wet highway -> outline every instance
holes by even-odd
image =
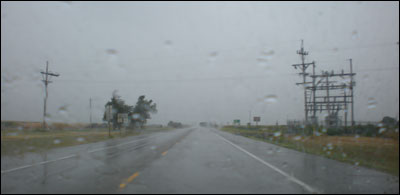
[[[377,171],[283,148],[275,145],[254,140],[220,131],[216,129],[201,127],[193,127],[183,129],[132,137],[57,149],[50,151],[45,154],[29,154],[22,157],[1,157],[1,193],[7,193],[399,193],[399,181],[397,177]]]

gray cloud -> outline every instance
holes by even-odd
[[[76,122],[87,122],[89,118],[89,97],[94,98],[94,121],[100,122],[105,104],[115,88],[127,103],[134,104],[139,95],[145,95],[157,103],[159,111],[150,122],[163,123],[174,120],[188,123],[207,120],[225,123],[237,118],[247,122],[250,109],[252,114],[261,116],[261,123],[275,124],[275,120],[282,123],[288,118],[303,119],[303,90],[294,83],[302,81],[291,65],[301,61],[296,52],[300,46],[300,39],[304,39],[306,50],[310,51],[307,61],[317,61],[317,70],[348,70],[347,58],[353,59],[357,85],[355,91],[356,102],[355,106],[356,120],[367,121],[376,121],[387,115],[398,117],[399,61],[398,53],[399,21],[398,2],[315,2],[280,3],[276,2],[148,2],[1,2],[1,120],[18,120],[41,121],[44,89],[39,71],[44,69],[47,59],[50,63],[50,69],[61,74],[49,87],[48,109],[53,121]],[[375,109],[368,108],[368,98],[374,98],[377,103]],[[276,95],[276,102],[260,101],[263,97]],[[66,110],[67,116],[59,108]]]

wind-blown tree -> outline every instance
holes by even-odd
[[[133,106],[126,105],[119,95],[117,95],[116,90],[115,90],[111,99],[111,100],[106,103],[105,106],[106,107],[109,105],[113,106],[112,107],[112,117],[113,129],[115,130],[116,128],[120,129],[121,127],[117,120],[117,114],[120,113],[129,113],[133,111]],[[103,121],[106,121],[106,112],[104,112],[103,119]]]
[[[397,124],[398,126],[398,121],[394,118],[387,116],[385,116],[382,120],[381,122],[385,125],[388,126],[395,126]]]
[[[152,103],[154,102],[151,100],[146,100],[144,95],[143,95],[139,97],[137,102],[134,108],[133,107],[133,112],[129,114],[131,121],[130,119],[131,124],[130,122],[131,127],[138,127],[143,128],[143,127],[146,123],[148,121],[146,120],[151,118],[150,113],[157,113],[156,103]]]

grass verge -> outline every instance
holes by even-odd
[[[135,136],[148,133],[153,133],[171,130],[174,128],[164,127],[153,127],[148,129],[129,131],[131,130],[111,131],[111,136],[109,136],[108,129],[87,129],[65,130],[50,130],[46,131],[38,129],[33,130],[3,129],[1,131],[1,156],[10,156],[21,155],[27,152],[42,152],[51,149],[84,144],[98,142],[110,139],[120,138],[130,136]]]
[[[281,134],[277,130],[274,134],[274,130],[246,130],[246,129],[229,126],[230,127],[222,127],[221,130],[231,133],[244,136],[249,138],[274,144],[287,148],[311,154],[323,156],[332,159],[348,163],[375,169],[392,174],[392,175],[399,176],[399,146],[398,131],[397,134],[397,139],[375,137],[345,136],[329,136],[325,134],[322,134],[318,136],[314,135],[306,136]]]

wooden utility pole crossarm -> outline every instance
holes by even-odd
[[[301,57],[302,64],[294,64],[292,65],[295,69],[300,68],[301,72],[302,73],[298,73],[303,76],[303,81],[302,83],[298,83],[296,84],[301,84],[305,86],[308,82],[306,82],[306,78],[308,74],[307,72],[306,74],[306,70],[308,67],[309,66],[314,64],[314,62],[310,63],[305,63],[305,56],[308,55],[308,52],[304,50],[303,44],[303,40],[301,40],[301,48],[297,52]],[[304,88],[304,99],[305,111],[304,109],[305,115],[305,122],[307,125],[308,121],[308,116],[307,97],[307,90],[308,89]]]
[[[46,61],[46,72],[41,71],[40,73],[42,74],[43,80],[45,87],[45,93],[44,104],[43,121],[43,125],[42,123],[43,129],[47,129],[46,120],[46,110],[48,94],[48,84],[51,83],[50,78],[52,76],[58,77],[59,75],[60,74],[49,72],[48,69],[48,61]]]

